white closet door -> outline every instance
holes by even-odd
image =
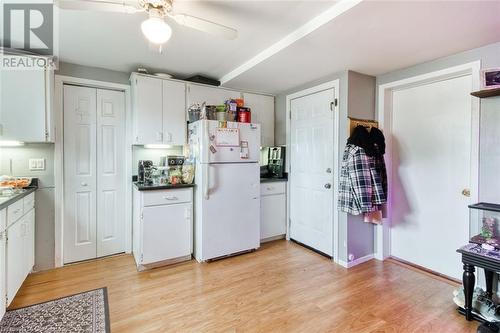
[[[334,89],[330,89],[295,99],[291,101],[291,145],[290,149],[291,159],[290,174],[290,237],[295,240],[333,257],[333,173],[334,167],[333,162],[334,120],[333,113],[330,108],[330,104],[334,99]]]
[[[96,89],[76,86],[64,85],[64,92],[64,213],[64,240],[63,244],[64,256],[64,264],[88,259],[96,257],[96,120]]]
[[[469,188],[471,183],[471,103],[472,77],[468,75],[393,92],[392,129],[393,196],[392,200],[391,255],[453,278],[459,279],[462,274],[459,254],[454,251],[468,242],[468,205],[472,200],[461,193],[464,188]]]
[[[123,206],[125,199],[125,162],[124,150],[125,134],[125,97],[123,92],[98,89],[97,94],[97,217],[97,253],[98,257],[124,252],[125,236],[125,210]]]

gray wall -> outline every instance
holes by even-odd
[[[39,179],[39,188],[35,194],[35,256],[35,270],[44,270],[54,267],[54,160],[54,145],[49,143],[42,143],[38,144],[33,143],[18,147],[2,147],[0,153],[0,174],[19,176],[35,177]],[[41,171],[29,171],[28,160],[31,158],[41,158],[45,159],[45,170]]]

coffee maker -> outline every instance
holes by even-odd
[[[153,162],[150,160],[139,160],[138,165],[138,182],[145,184],[151,184],[152,182],[152,177],[151,179],[153,168]]]
[[[286,147],[268,147],[268,174],[273,178],[283,178],[285,169],[285,155]]]

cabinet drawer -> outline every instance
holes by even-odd
[[[286,182],[271,182],[267,183],[261,183],[260,192],[261,190],[261,196],[276,194],[280,194],[285,193],[286,189]]]
[[[8,206],[7,209],[7,227],[8,227],[18,220],[23,214],[23,200],[19,200],[14,203]]]
[[[23,208],[24,214],[31,210],[33,207],[34,209],[35,199],[35,193],[31,193],[23,199]]]
[[[169,205],[170,204],[187,203],[192,202],[192,188],[187,188],[185,189],[162,190],[144,191],[143,194],[143,205],[146,206]]]

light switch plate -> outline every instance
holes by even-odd
[[[29,159],[29,170],[34,170],[36,171],[45,170],[45,159],[41,158],[36,158],[38,159]]]

